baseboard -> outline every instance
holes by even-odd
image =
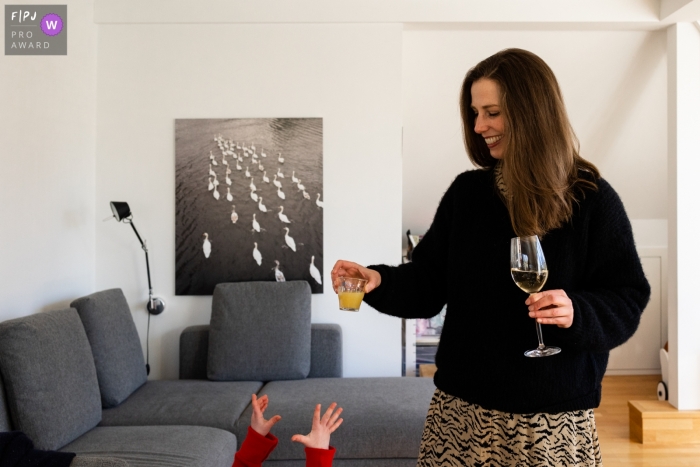
[[[680,411],[666,401],[640,400],[628,401],[629,413],[629,423],[630,439],[646,445],[666,446],[671,445],[696,444],[700,443],[700,411]]]

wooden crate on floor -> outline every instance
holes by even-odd
[[[629,408],[629,422],[630,438],[646,445],[679,445],[700,443],[700,411],[680,411],[666,401],[632,400],[628,402]]]

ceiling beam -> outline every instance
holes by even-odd
[[[202,0],[195,2],[187,0],[94,0],[94,17],[97,24],[120,23],[373,23],[498,23],[515,24],[543,23],[567,25],[573,23],[614,25],[621,24],[637,25],[641,27],[659,24],[660,0],[584,0],[572,1],[550,0],[297,0]]]
[[[667,24],[671,24],[681,22],[692,22],[700,20],[700,0],[661,0],[659,17],[662,23]]]

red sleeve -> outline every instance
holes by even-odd
[[[306,467],[331,467],[333,458],[336,451],[335,447],[329,446],[329,449],[320,449],[305,447],[306,460]]]
[[[260,467],[262,463],[266,460],[270,453],[274,450],[278,443],[278,439],[270,433],[266,436],[262,436],[250,427],[248,427],[247,435],[239,451],[235,453],[233,467]]]

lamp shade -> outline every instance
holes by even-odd
[[[121,221],[127,217],[131,216],[131,212],[127,202],[110,202],[110,206],[114,216],[118,220],[116,221]]]

